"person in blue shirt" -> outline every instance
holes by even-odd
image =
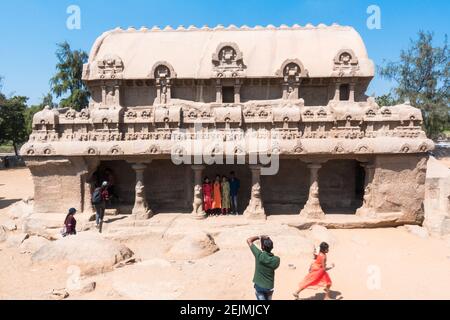
[[[239,179],[235,177],[235,172],[233,171],[231,172],[230,173],[230,177],[229,181],[230,187],[231,207],[231,214],[239,215],[238,208],[238,197],[240,186],[240,181]]]

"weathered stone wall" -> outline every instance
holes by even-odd
[[[122,91],[122,101],[124,105],[129,107],[142,106],[152,106],[156,97],[156,87],[149,87],[145,86],[141,87],[135,86],[126,86]]]
[[[424,227],[426,227],[431,234],[438,235],[443,235],[450,234],[450,169],[442,163],[437,160],[433,157],[430,157],[428,164],[425,195],[425,216]]]
[[[189,197],[190,193],[193,188],[193,178],[191,178],[191,170],[190,166],[180,165],[175,165],[169,160],[153,160],[148,166],[144,174],[147,201],[150,207],[157,212],[190,212],[192,209],[192,196]]]
[[[241,88],[241,101],[246,102],[252,100],[263,100],[282,99],[282,90],[281,85],[264,85],[266,86],[260,85],[247,85],[242,87]]]
[[[86,172],[86,165],[82,157],[78,158],[73,157],[66,159],[36,159],[26,162],[33,176],[34,188],[34,212],[39,213],[60,213],[67,212],[68,208],[72,207],[76,208],[80,213],[83,209],[83,202],[84,198],[83,191],[84,178],[83,176]]]
[[[377,213],[398,212],[403,213],[402,221],[407,222],[411,222],[422,223],[424,215],[423,203],[425,195],[425,187],[426,169],[428,156],[423,154],[415,154],[405,155],[378,155],[375,160],[375,172],[372,187],[372,197],[373,205]]]
[[[327,213],[354,213],[356,209],[362,205],[362,200],[364,184],[364,177],[361,173],[362,169],[357,161],[351,160],[331,160],[323,164],[323,165],[319,172],[319,196],[322,209]]]
[[[278,174],[271,176],[261,176],[261,191],[265,209],[267,214],[299,214],[300,211],[304,206],[308,198],[310,175],[309,170],[306,166],[306,163],[297,159],[295,160],[281,160]]]

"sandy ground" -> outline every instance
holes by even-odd
[[[450,299],[450,238],[421,238],[401,228],[358,230],[329,230],[333,238],[328,259],[337,266],[329,272],[333,282],[332,296],[337,299]],[[238,244],[232,248],[223,248],[215,254],[199,260],[168,262],[164,257],[165,242],[161,239],[145,237],[123,242],[145,263],[125,267],[87,279],[97,281],[96,291],[82,295],[70,295],[70,299],[255,299],[251,281],[253,273],[253,258],[243,239],[230,239]],[[71,271],[56,265],[33,265],[29,254],[20,254],[18,249],[11,249],[0,243],[0,299],[46,299],[52,289],[65,288],[68,280],[72,276]],[[291,293],[306,273],[311,262],[311,255],[296,249],[295,244],[290,251],[278,248],[276,240],[274,253],[281,256],[281,265],[276,274],[276,285],[274,299],[292,299]],[[0,222],[5,219],[6,207],[15,201],[33,195],[32,179],[27,169],[0,171]],[[220,229],[221,218],[217,218],[215,230],[223,231],[221,243],[227,243],[224,237],[242,234],[249,228],[254,231],[272,229],[274,233],[284,232],[286,227],[269,221],[260,225]],[[322,291],[307,290],[300,295],[305,299],[323,299]],[[295,229],[289,231],[308,238],[310,231],[299,231]]]

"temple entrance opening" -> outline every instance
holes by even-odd
[[[240,180],[240,187],[238,195],[238,208],[239,214],[243,213],[249,203],[250,199],[251,189],[251,183],[252,179],[251,172],[248,165],[230,165],[222,164],[224,165],[215,164],[213,165],[206,165],[204,170],[202,174],[202,182],[205,177],[207,177],[213,182],[217,175],[221,176],[219,177],[226,176],[229,180],[231,171],[235,173],[235,177]]]
[[[149,206],[155,213],[189,213],[192,209],[192,196],[193,180],[191,167],[187,165],[174,165],[171,160],[155,160],[147,164],[144,173],[145,196]],[[110,190],[112,194],[112,200],[108,204],[108,208],[117,209],[120,214],[131,214],[135,200],[136,173],[132,166],[134,164],[126,161],[102,161],[93,176],[92,181],[92,185],[100,185],[102,181],[108,181],[110,184]]]
[[[319,197],[321,206],[325,214],[355,214],[357,209],[362,205],[363,201],[364,191],[365,171],[358,161],[354,160],[331,160],[323,164],[319,172]]]
[[[310,175],[309,170],[305,162],[300,161],[297,159],[280,160],[280,167],[278,173],[274,175],[261,176],[261,191],[265,209],[267,215],[276,215],[289,214],[298,215],[308,199]]]

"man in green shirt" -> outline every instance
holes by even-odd
[[[272,254],[273,244],[272,240],[267,236],[255,236],[246,240],[255,258],[255,271],[253,280],[256,293],[257,300],[271,300],[274,290],[274,286],[275,270],[280,266],[280,258]],[[257,240],[260,240],[261,244],[261,250],[253,243]]]

